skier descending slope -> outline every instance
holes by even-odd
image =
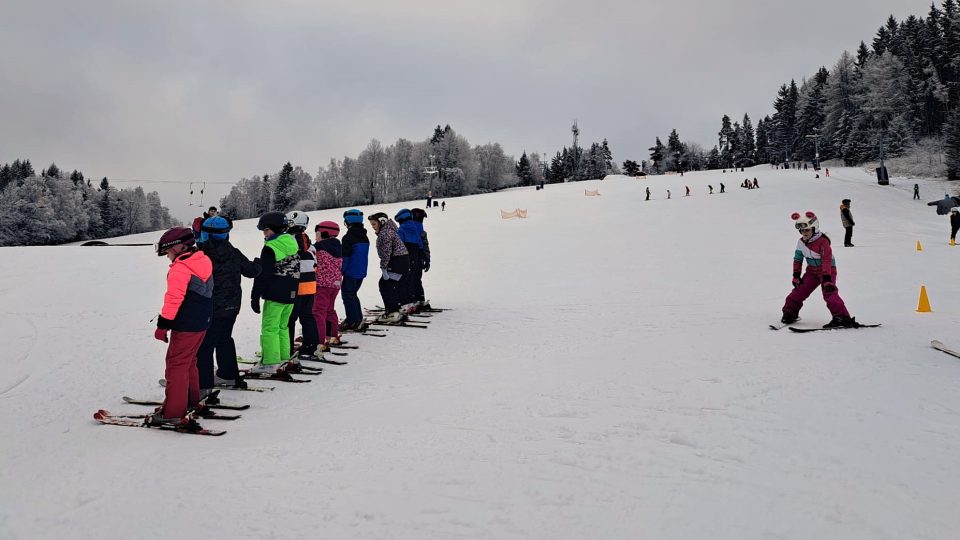
[[[786,298],[781,323],[790,324],[797,320],[804,301],[810,296],[817,287],[821,287],[824,299],[833,317],[824,328],[848,327],[858,326],[854,318],[850,317],[836,286],[837,271],[830,240],[820,229],[817,216],[809,211],[804,214],[795,213],[791,216],[801,237],[798,241],[794,255],[792,284],[794,288]],[[804,259],[808,262],[806,273],[801,276],[801,271]]]
[[[164,402],[153,415],[147,418],[146,422],[152,425],[169,425],[179,428],[189,429],[199,427],[186,414],[200,402],[200,392],[196,360],[198,350],[210,325],[213,311],[212,297],[214,286],[212,261],[205,254],[196,248],[194,234],[190,228],[176,227],[164,232],[157,245],[157,256],[166,256],[171,262],[167,277],[167,288],[154,337],[169,344],[166,356],[165,378],[167,382]]]

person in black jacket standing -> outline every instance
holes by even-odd
[[[850,207],[851,203],[851,199],[843,199],[840,207],[842,224],[845,229],[844,247],[855,247],[852,243],[852,231],[855,224]]]
[[[241,277],[254,278],[260,274],[261,268],[258,260],[251,261],[230,243],[228,236],[233,224],[221,215],[205,219],[201,227],[200,248],[212,261],[214,285],[213,294],[213,316],[211,324],[197,353],[197,364],[201,397],[206,397],[216,385],[242,387],[244,383],[239,376],[236,355],[235,341],[232,337],[232,331],[240,310],[242,296]],[[213,364],[214,350],[217,358],[217,369],[215,374]]]
[[[950,245],[955,247],[956,243],[956,236],[960,228],[960,211],[955,208],[951,210],[950,216],[951,228]]]

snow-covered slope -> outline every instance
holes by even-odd
[[[960,247],[948,247],[949,222],[922,203],[942,196],[943,185],[923,183],[924,202],[911,201],[909,185],[881,187],[862,171],[841,168],[819,181],[809,173],[758,168],[739,174],[710,172],[639,180],[620,178],[448,200],[446,213],[431,209],[427,222],[434,265],[423,281],[433,305],[455,309],[433,316],[428,330],[393,328],[387,338],[354,337],[348,366],[332,366],[308,385],[283,385],[270,394],[231,393],[226,398],[253,404],[222,438],[207,438],[97,425],[90,417],[96,409],[143,412],[120,401],[122,395],[159,397],[165,346],[152,338],[152,318],[161,305],[167,263],[148,248],[0,248],[0,332],[4,345],[0,370],[0,538],[783,538],[955,538],[960,522],[955,503],[960,495],[960,361],[927,347],[933,337],[960,348],[960,283],[956,278]],[[840,292],[859,321],[883,323],[883,328],[806,334],[769,331],[789,290],[795,233],[789,214],[815,210],[836,245]],[[242,355],[257,349],[259,319],[245,309],[234,332]],[[843,249],[838,207],[841,198],[853,198],[856,248]],[[252,221],[238,223],[231,239],[251,257],[263,242]],[[829,314],[816,294],[802,313],[806,324],[824,324]],[[934,313],[915,313],[920,284],[927,285]],[[360,298],[369,306],[379,302],[374,277],[364,283]],[[501,220],[499,210],[527,209],[529,219]],[[758,177],[761,189],[748,191],[737,187],[744,177]],[[341,211],[311,213],[312,220],[339,219]],[[722,182],[728,193],[708,195],[706,185]],[[583,190],[600,188],[601,197],[584,197]],[[155,242],[157,233],[129,240]],[[642,200],[647,184],[656,198]],[[375,208],[394,214],[397,204]]]

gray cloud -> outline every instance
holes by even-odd
[[[617,159],[643,158],[654,137],[677,127],[682,137],[712,147],[721,115],[760,117],[771,112],[771,100],[781,82],[811,74],[821,65],[831,66],[843,49],[853,50],[861,39],[868,41],[887,16],[925,15],[930,3],[917,0],[829,1],[654,2],[492,1],[467,3],[435,0],[330,2],[300,0],[250,1],[40,1],[3,3],[0,39],[0,119],[0,162],[29,156],[39,168],[54,160],[63,167],[83,169],[89,176],[163,180],[230,179],[277,170],[287,159],[312,172],[331,158],[358,154],[369,139],[426,138],[436,124],[450,123],[473,143],[500,141],[508,152],[552,151],[569,142],[569,122],[577,117],[586,141],[608,137]],[[159,189],[174,209],[185,187]]]

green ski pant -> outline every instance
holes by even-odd
[[[269,300],[265,300],[263,304],[260,342],[262,354],[262,364],[267,365],[273,365],[281,363],[289,358],[290,344],[290,338],[288,330],[288,322],[293,309],[293,304],[283,304]]]

